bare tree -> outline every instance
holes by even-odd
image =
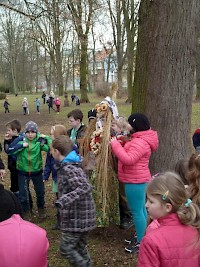
[[[122,1],[120,0],[115,1],[114,6],[112,5],[112,1],[108,0],[107,0],[107,4],[108,4],[111,21],[114,44],[116,48],[117,56],[117,75],[119,94],[122,89],[122,76],[123,66],[125,61],[126,55],[126,35],[122,6]]]
[[[132,102],[132,91],[133,83],[134,63],[135,59],[136,41],[138,14],[137,8],[140,1],[136,0],[121,0],[122,2],[122,7],[124,16],[124,20],[126,32],[127,42],[127,59],[128,57],[127,64],[127,77],[128,97],[127,102]]]
[[[88,40],[88,36],[90,28],[93,11],[93,9],[94,1],[92,0],[77,0],[75,3],[73,0],[69,0],[68,3],[68,7],[72,15],[72,19],[74,23],[80,44],[80,80],[81,102],[89,102],[88,96],[87,93],[87,62]]]

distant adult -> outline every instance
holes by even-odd
[[[10,113],[9,108],[10,103],[8,101],[8,97],[6,97],[4,103],[5,114],[6,113]]]
[[[55,111],[55,109],[53,107],[54,102],[54,98],[55,96],[53,92],[51,90],[48,101],[48,104],[49,114],[51,109]]]
[[[44,90],[42,95],[43,103],[44,105],[46,102],[46,94]]]
[[[136,232],[135,242],[129,247],[124,248],[126,251],[131,253],[138,252],[141,241],[145,233],[147,221],[147,212],[145,206],[145,193],[147,185],[151,178],[150,170],[148,166],[150,157],[152,152],[156,150],[158,146],[158,136],[156,131],[154,131],[150,128],[150,124],[147,118],[144,114],[138,113],[133,113],[128,119],[131,136],[131,140],[126,142],[124,147],[116,137],[111,137],[111,144],[112,150],[114,154],[118,159],[118,178],[120,182],[124,183],[125,191],[126,196],[129,208],[130,209],[135,226]],[[134,238],[129,241],[134,241]]]
[[[28,101],[26,97],[25,96],[22,102],[23,112],[24,115],[29,114],[28,103]]]
[[[45,230],[37,226],[32,223],[25,221],[20,217],[22,213],[20,204],[18,199],[13,193],[9,191],[4,189],[4,185],[0,184],[0,243],[1,247],[0,252],[0,267],[28,267],[47,267],[47,255],[49,244],[46,234]]]

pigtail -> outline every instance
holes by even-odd
[[[190,225],[197,229],[200,237],[200,210],[198,206],[194,203],[191,202],[187,208],[185,205],[183,205],[177,210],[177,214],[182,224],[189,225]]]

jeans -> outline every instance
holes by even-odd
[[[37,201],[37,206],[39,209],[43,209],[45,204],[44,198],[45,192],[42,174],[42,172],[38,173],[36,174],[38,175],[29,176],[29,174],[23,174],[19,173],[18,176],[19,193],[19,197],[22,207],[23,212],[27,212],[30,211],[31,206],[30,193],[29,186],[30,180],[31,178],[33,183]]]
[[[61,232],[61,239],[60,250],[61,254],[64,258],[68,259],[71,265],[75,267],[90,267],[92,266],[89,253],[86,245],[87,233],[87,232],[80,233],[76,232]]]

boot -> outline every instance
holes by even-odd
[[[40,220],[46,219],[47,215],[46,217],[46,212],[44,208],[38,208],[38,215],[39,219],[42,219]]]

